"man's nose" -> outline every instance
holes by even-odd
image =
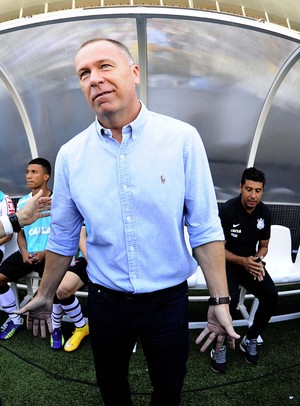
[[[103,83],[104,79],[102,74],[97,70],[92,70],[90,74],[90,83],[92,87],[97,86],[101,83]]]

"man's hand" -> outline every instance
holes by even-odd
[[[19,222],[21,226],[32,224],[34,222],[38,219],[44,217],[48,217],[50,214],[49,210],[50,210],[52,201],[51,197],[43,197],[43,192],[41,189],[36,195],[29,199],[23,209],[16,213]]]
[[[41,337],[44,338],[47,336],[47,331],[46,324],[50,333],[54,332],[53,331],[51,318],[52,306],[52,302],[44,298],[37,295],[35,298],[30,301],[27,305],[20,309],[13,312],[13,313],[18,314],[22,314],[28,311],[27,320],[27,328],[33,330],[33,335],[38,337],[40,329]]]
[[[34,261],[34,258],[31,256],[34,254],[31,254],[25,250],[24,252],[24,250],[20,253],[22,253],[23,264],[24,263],[28,265],[33,265]]]
[[[226,337],[229,343],[230,348],[235,349],[235,340],[241,337],[234,331],[228,305],[224,303],[224,305],[209,306],[208,313],[208,323],[206,327],[196,339],[196,344],[200,344],[203,339],[208,335],[207,339],[200,349],[201,352],[204,352],[212,342],[216,339],[216,352],[219,352],[223,344]]]
[[[264,264],[259,257],[251,256],[249,257],[245,257],[245,269],[252,275],[255,280],[261,281],[264,279],[265,275],[265,270],[263,264]]]
[[[38,251],[40,252],[32,253],[29,256],[33,265],[38,264],[44,261],[45,261],[46,251]]]

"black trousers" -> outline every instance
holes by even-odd
[[[253,294],[259,301],[259,305],[255,315],[253,323],[247,334],[247,339],[253,339],[262,334],[268,323],[274,311],[278,301],[278,293],[274,283],[267,271],[265,273],[265,277],[263,281],[254,280],[253,276],[242,267],[240,266],[234,266],[226,268],[229,293],[231,297],[230,311],[233,318],[234,318],[239,300],[240,290],[240,285],[247,289],[247,292]]]
[[[4,274],[8,279],[9,281],[16,282],[21,278],[25,276],[29,273],[33,271],[39,272],[38,273],[41,278],[44,269],[45,261],[38,263],[30,265],[23,262],[22,254],[18,250],[12,254],[3,261],[0,267],[0,273]]]
[[[98,384],[105,405],[114,406],[127,406],[132,404],[128,375],[130,358],[135,344],[139,338],[147,362],[150,379],[153,389],[152,398],[150,404],[154,406],[178,406],[181,401],[181,393],[186,372],[186,367],[188,356],[188,297],[187,282],[174,287],[149,294],[133,295],[112,291],[89,282],[88,309],[91,341]]]

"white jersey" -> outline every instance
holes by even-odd
[[[9,195],[5,195],[1,190],[0,192],[0,216],[5,215],[11,214],[15,212],[15,210],[13,202]],[[0,244],[0,249],[3,253],[4,256],[5,252],[5,244],[1,245]]]

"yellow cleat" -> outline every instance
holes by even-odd
[[[68,352],[70,352],[76,350],[79,346],[84,337],[86,337],[89,333],[89,328],[88,324],[85,324],[84,326],[80,328],[76,328],[73,332],[71,337],[69,339],[64,346],[64,350]]]

